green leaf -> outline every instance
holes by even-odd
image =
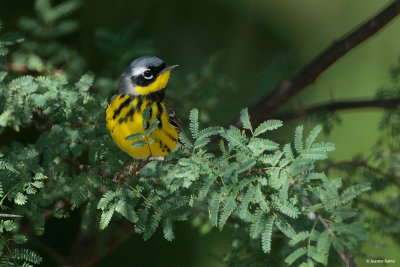
[[[327,255],[322,253],[318,251],[316,247],[312,246],[309,246],[308,255],[310,257],[316,261],[325,265],[326,265]]]
[[[219,222],[219,227],[221,231],[222,229],[226,223],[227,220],[236,207],[236,201],[230,196],[225,196],[224,199],[224,203],[220,217]]]
[[[210,213],[209,213],[211,225],[213,226],[217,226],[218,224],[218,214],[220,207],[221,199],[221,195],[215,192],[211,199],[210,204]]]
[[[143,236],[144,241],[145,240],[148,240],[155,232],[159,224],[162,217],[161,214],[157,213],[153,213],[151,217],[149,222],[146,224],[145,229]]]
[[[299,209],[290,203],[286,201],[285,202],[274,196],[272,196],[273,203],[275,204],[275,209],[277,209],[283,213],[284,214],[292,218],[298,218],[298,216],[300,213]]]
[[[305,240],[309,238],[310,235],[308,231],[303,231],[298,233],[292,237],[289,243],[290,246],[294,246],[300,242]]]
[[[237,173],[241,173],[250,169],[256,164],[256,160],[254,158],[250,158],[242,162],[239,166],[237,170]]]
[[[334,232],[351,235],[351,236],[355,237],[359,240],[365,240],[368,236],[368,234],[364,228],[357,224],[348,224],[341,222],[336,222],[331,225],[331,230]]]
[[[146,144],[145,140],[136,140],[138,141],[134,141],[130,146],[132,148],[137,148],[144,147]]]
[[[199,132],[198,138],[204,138],[219,134],[223,131],[223,128],[221,127],[209,127],[205,129],[204,129]]]
[[[184,132],[180,132],[179,135],[179,139],[185,147],[189,148],[193,148],[193,144],[192,143],[185,134]]]
[[[207,195],[208,192],[210,188],[213,184],[217,177],[215,174],[210,174],[206,179],[202,187],[199,192],[198,197],[200,199],[204,199]]]
[[[26,243],[28,239],[27,240],[26,236],[20,234],[17,234],[13,235],[13,241],[18,244],[22,244]]]
[[[8,73],[4,71],[0,71],[0,82],[4,82],[3,81],[7,75]]]
[[[242,219],[247,220],[248,220],[248,207],[253,197],[253,195],[255,191],[255,187],[251,185],[250,184],[247,191],[243,197],[240,207],[240,211],[239,214]]]
[[[265,253],[269,253],[271,250],[271,245],[272,233],[274,222],[275,217],[269,217],[265,225],[264,231],[262,234],[262,248],[264,252]]]
[[[7,55],[9,50],[8,49],[7,47],[0,44],[0,56],[5,56]]]
[[[282,126],[283,124],[283,122],[279,120],[269,120],[264,122],[257,127],[254,132],[254,136],[257,136],[265,132],[270,130],[274,130]]]
[[[194,144],[193,148],[196,149],[202,148],[203,147],[207,145],[210,141],[210,139],[208,138],[198,138]]]
[[[196,109],[192,109],[190,112],[190,117],[189,115],[190,122],[189,127],[190,125],[190,130],[194,139],[197,139],[199,135],[199,129],[198,114],[198,110]]]
[[[116,197],[116,193],[112,191],[108,191],[104,193],[97,206],[97,209],[101,209],[102,210],[106,209],[106,208],[111,201]]]
[[[150,135],[157,127],[159,123],[159,121],[156,117],[152,122],[148,129],[145,131],[145,135],[147,136],[151,136]]]
[[[251,124],[250,119],[248,112],[248,110],[249,109],[245,108],[241,110],[240,114],[240,118],[243,125],[243,128],[246,129],[250,130],[252,133],[253,131]]]
[[[13,260],[10,264],[10,265],[7,264],[6,266],[14,266],[29,267],[33,266],[30,264],[33,264],[38,265],[42,263],[43,259],[35,252],[31,250],[22,248],[14,248],[11,253],[11,255],[6,255],[11,258],[12,256]],[[21,261],[24,263],[20,265],[14,265],[15,260]]]
[[[292,150],[291,145],[292,144],[288,143],[284,145],[283,151],[285,156],[288,160],[292,160],[294,159],[294,155]]]
[[[89,89],[92,85],[94,80],[94,76],[90,74],[86,74],[82,76],[76,84],[75,82],[76,89],[77,87],[79,91],[84,92],[88,91]]]
[[[168,219],[166,219],[165,221],[164,219],[163,230],[164,238],[168,241],[172,241],[175,237],[174,232],[173,234],[172,220]]]
[[[119,200],[115,209],[115,211],[122,215],[124,217],[128,220],[133,223],[135,223],[138,221],[138,217],[136,213],[132,207],[124,200]]]
[[[271,140],[258,138],[252,138],[249,143],[248,146],[249,149],[257,156],[264,152],[265,151],[272,151],[278,149],[279,145]]]
[[[42,173],[36,173],[34,177],[32,178],[35,180],[43,180],[49,178]]]
[[[108,210],[102,212],[100,220],[100,226],[99,226],[101,230],[104,230],[108,225],[115,211],[117,204],[118,203],[113,203]]]
[[[264,212],[263,210],[258,208],[252,216],[249,234],[251,238],[256,239],[254,238],[258,238],[263,231],[264,230],[265,222]]]
[[[150,145],[153,144],[156,139],[155,137],[151,137],[149,140],[149,143]]]
[[[314,267],[314,262],[310,259],[308,259],[307,262],[303,262],[303,263],[298,266],[300,267]]]
[[[3,220],[5,221],[0,221],[0,233],[3,233],[4,231],[4,230],[8,232],[9,232],[15,229],[16,227],[16,223],[15,223],[11,220]]]
[[[349,207],[345,206],[339,206],[336,210],[336,216],[341,219],[338,220],[347,219],[356,216],[358,213],[356,209],[353,209]]]
[[[303,125],[299,125],[301,126],[297,126],[295,130],[294,142],[294,146],[296,150],[299,154],[303,152]]]
[[[248,139],[244,136],[242,136],[241,131],[235,127],[234,126],[230,126],[230,128],[221,133],[221,136],[225,138],[229,143],[230,146],[235,147],[239,147],[243,149],[248,149],[245,144],[245,143],[247,140]]]
[[[150,108],[145,108],[142,113],[142,123],[143,129],[147,129],[148,127],[148,125],[150,117]]]
[[[318,252],[322,253],[327,255],[329,251],[330,245],[330,235],[328,231],[329,230],[325,230],[325,231],[321,233],[318,239],[317,244],[317,248]]]
[[[322,143],[313,144],[310,149],[307,149],[304,151],[302,153],[304,159],[317,160],[322,160],[327,158],[328,156],[327,157],[328,152],[334,151],[336,148],[334,144],[329,142],[320,142]]]
[[[310,133],[306,140],[306,149],[312,148],[311,147],[312,145],[319,134],[322,130],[322,126],[321,125],[317,125]]]
[[[341,203],[343,204],[347,203],[358,196],[364,192],[368,191],[372,188],[371,187],[369,183],[361,183],[363,184],[354,185],[349,187],[344,191],[343,192],[340,197],[341,199]]]
[[[307,253],[307,249],[304,247],[302,247],[297,249],[288,256],[285,260],[286,263],[290,265],[299,258]]]
[[[286,235],[287,237],[292,238],[296,233],[293,228],[287,221],[287,220],[280,216],[276,221],[276,225],[280,231]]]
[[[260,186],[257,186],[256,189],[255,194],[254,194],[256,202],[259,204],[261,209],[266,213],[268,213],[270,210],[269,202],[266,200],[264,195],[261,190]]]
[[[26,204],[28,197],[20,192],[18,192],[14,199],[14,202],[19,205],[23,205]]]
[[[124,138],[126,139],[124,140],[131,141],[138,139],[144,138],[144,134],[140,132],[137,133],[133,134],[132,134]]]

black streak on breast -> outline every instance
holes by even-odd
[[[117,117],[121,112],[123,108],[129,106],[129,105],[134,98],[134,96],[129,96],[125,101],[121,103],[119,107],[115,110],[113,117],[114,121]]]

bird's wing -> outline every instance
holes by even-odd
[[[178,131],[179,132],[183,132],[182,127],[180,119],[177,117],[175,112],[172,106],[167,103],[165,104],[169,120],[169,121]]]

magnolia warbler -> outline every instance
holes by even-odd
[[[118,94],[114,95],[106,111],[106,125],[115,143],[124,151],[134,158],[141,159],[145,159],[151,156],[164,156],[177,148],[178,142],[178,134],[181,130],[181,125],[172,107],[166,103],[165,94],[165,89],[169,79],[171,70],[179,65],[168,65],[156,56],[145,56],[136,59],[124,70],[119,81],[118,88]],[[149,124],[157,117],[159,123],[156,129],[152,132],[150,136],[154,141],[142,147],[131,147],[132,141],[125,140],[127,136],[145,131],[143,124],[143,112],[147,107],[150,111]]]

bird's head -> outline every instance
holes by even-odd
[[[144,56],[136,59],[125,69],[120,78],[118,86],[118,90],[120,94],[145,95],[165,88],[168,82],[170,75],[170,71],[179,65],[168,65],[163,61],[157,57],[153,56]]]

